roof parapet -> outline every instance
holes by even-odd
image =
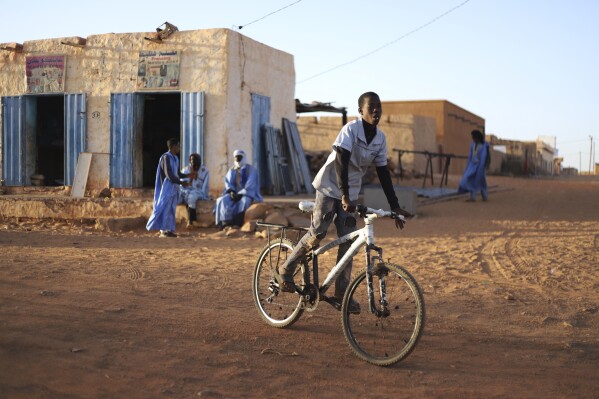
[[[20,43],[13,42],[11,43],[0,43],[0,50],[10,51],[15,52],[22,52],[23,50],[23,45]]]

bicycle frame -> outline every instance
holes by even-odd
[[[306,228],[258,222],[267,229],[268,242],[258,257],[252,277],[252,291],[254,302],[262,319],[272,327],[285,328],[294,324],[304,312],[314,312],[321,301],[327,302],[341,312],[341,319],[344,336],[352,351],[360,358],[374,365],[387,366],[397,363],[410,354],[415,347],[423,331],[425,318],[424,300],[421,289],[412,275],[400,265],[383,261],[383,250],[374,243],[374,220],[380,217],[389,217],[401,226],[405,221],[402,215],[393,212],[373,209],[357,205],[358,212],[365,222],[362,228],[320,246],[314,244],[310,235],[300,238],[301,231],[311,231]],[[366,269],[353,274],[342,299],[325,295],[329,288],[343,272],[363,246],[365,250]],[[332,267],[320,286],[318,277],[318,260],[319,256],[338,246],[347,250]],[[280,276],[279,266],[295,258],[301,263],[294,270],[295,289],[284,283],[291,280]],[[314,211],[315,203],[303,200],[298,206],[306,213]],[[270,237],[270,228],[281,229],[280,235]],[[291,229],[298,233],[298,239],[287,237]],[[301,246],[311,242],[313,246],[300,253]]]
[[[382,310],[377,309],[374,298],[373,275],[375,270],[374,260],[383,261],[383,249],[374,244],[374,220],[380,217],[391,216],[391,212],[359,206],[365,225],[364,227],[334,240],[321,247],[313,248],[311,252],[312,260],[312,283],[317,287],[319,295],[323,296],[345,268],[349,262],[359,251],[361,247],[365,245],[366,274],[370,311],[378,317],[388,315],[385,279],[380,277],[379,289],[380,293],[380,303]],[[319,284],[318,267],[318,255],[322,254],[349,241],[354,241],[348,250],[327,275],[322,285]],[[285,230],[290,229],[307,231],[307,228],[291,228],[281,225],[262,223],[258,223],[258,225],[274,227],[282,229],[281,241],[285,236]],[[313,202],[305,201],[300,204],[300,209],[306,212],[312,212]],[[310,281],[309,267],[307,267],[304,276],[305,281]],[[298,290],[298,293],[308,299],[309,291]],[[277,255],[276,267],[279,267],[280,251]],[[374,256],[369,256],[372,250],[378,253]],[[267,236],[270,243],[270,229]]]
[[[313,282],[319,289],[319,294],[324,295],[348,264],[351,259],[357,254],[362,246],[366,245],[365,249],[369,303],[370,311],[378,316],[382,315],[387,312],[386,307],[387,303],[384,279],[380,281],[381,304],[383,307],[383,311],[378,310],[375,306],[373,280],[372,275],[374,270],[373,261],[376,259],[383,260],[382,248],[378,247],[374,244],[374,220],[380,215],[374,214],[364,216],[365,227],[336,239],[321,247],[312,250],[313,276]],[[322,285],[319,287],[318,274],[318,255],[352,240],[354,241],[348,250],[327,275]],[[377,252],[377,256],[369,256],[372,250]]]

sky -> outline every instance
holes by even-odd
[[[56,2],[30,0],[22,4],[13,0],[0,0],[0,11],[3,15],[0,43],[111,33],[150,32],[168,20],[182,31],[215,28],[228,28],[294,56],[296,79],[295,97],[306,103],[314,101],[330,102],[337,107],[347,107],[349,115],[357,115],[357,98],[365,91],[376,91],[383,101],[421,100],[447,100],[485,119],[487,133],[506,139],[531,141],[540,136],[553,138],[564,165],[588,171],[592,161],[599,162],[599,156],[591,155],[592,143],[599,138],[599,0],[384,0],[371,2],[350,0],[238,0],[203,1],[107,0],[100,2],[63,0]]]

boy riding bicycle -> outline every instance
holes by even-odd
[[[311,248],[316,247],[325,236],[330,225],[334,220],[338,237],[356,231],[356,220],[354,215],[363,177],[370,165],[374,164],[383,190],[392,211],[407,218],[413,215],[401,209],[395,194],[390,173],[387,167],[387,150],[385,134],[377,127],[382,115],[382,106],[379,96],[373,92],[366,92],[360,96],[358,101],[360,118],[348,123],[342,128],[333,145],[333,150],[313,181],[313,185],[316,190],[315,206],[309,231],[299,240],[292,253],[275,276],[282,290],[288,292],[295,292],[293,275],[298,263],[308,252]],[[334,297],[328,298],[328,302],[338,308],[351,278],[352,260],[336,280]],[[341,259],[352,243],[348,242],[339,246],[337,261]],[[359,303],[354,302],[349,305],[353,312],[360,312]],[[395,219],[396,227],[403,228],[403,221]]]

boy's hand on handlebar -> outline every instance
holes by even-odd
[[[412,214],[400,208],[397,208],[393,210],[395,214],[403,216],[405,218],[409,218],[413,216]],[[403,229],[405,224],[405,221],[400,218],[394,218],[396,228]]]
[[[343,210],[349,213],[352,213],[356,211],[356,205],[350,201],[348,197],[344,195],[342,197],[342,206]]]

